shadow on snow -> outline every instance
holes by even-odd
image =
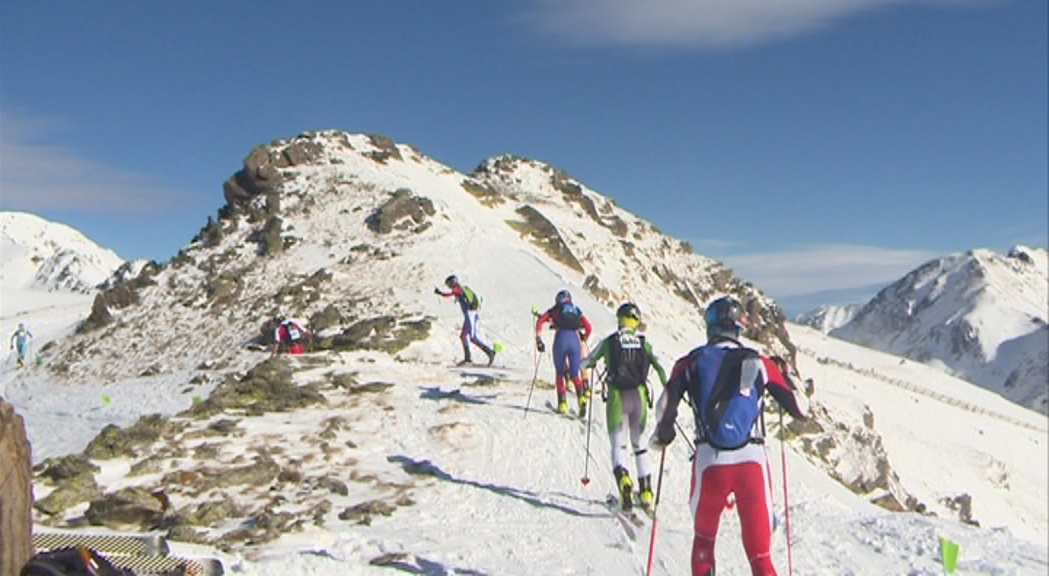
[[[569,515],[579,517],[600,517],[607,516],[607,513],[594,513],[584,512],[562,504],[545,499],[540,495],[534,492],[515,488],[454,477],[436,465],[427,460],[418,460],[401,455],[387,457],[388,462],[400,464],[409,475],[422,475],[431,476],[447,482],[469,486],[489,491],[498,495],[510,497],[524,502],[535,507],[556,510]],[[598,501],[585,501],[595,503]]]

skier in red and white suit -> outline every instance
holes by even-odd
[[[764,447],[763,421],[758,417],[750,427],[749,435],[740,447],[715,447],[702,433],[707,412],[702,404],[709,401],[714,382],[721,371],[734,369],[729,364],[734,361],[739,374],[752,374],[755,387],[770,392],[775,400],[795,418],[805,418],[798,406],[783,360],[752,354],[727,354],[727,350],[744,348],[738,340],[744,321],[742,306],[733,298],[725,297],[711,303],[705,312],[708,342],[677,361],[657,406],[657,423],[652,446],[660,450],[674,440],[678,405],[684,394],[689,394],[698,432],[690,494],[690,506],[694,521],[694,535],[691,562],[693,576],[713,576],[715,542],[722,512],[734,500],[740,520],[744,548],[754,576],[776,576],[771,557],[771,539],[773,520],[769,466]],[[698,358],[705,353],[707,359],[702,364]]]

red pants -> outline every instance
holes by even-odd
[[[295,343],[291,343],[286,345],[285,353],[291,355],[298,355],[304,353],[304,345],[300,342]]]
[[[714,552],[717,533],[722,513],[726,506],[730,494],[734,495],[741,526],[743,545],[754,576],[775,576],[776,572],[771,560],[772,508],[767,459],[762,445],[751,444],[734,451],[718,451],[702,443],[697,449],[691,485],[690,503],[694,519],[694,535],[692,557],[692,576],[707,576],[715,566]]]

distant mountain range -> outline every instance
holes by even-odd
[[[66,225],[49,221],[32,214],[21,212],[0,212],[0,285],[6,290],[19,290],[23,289],[90,293],[125,262],[113,251],[100,246],[73,228]]]
[[[826,307],[802,316],[797,320],[844,340],[942,368],[952,374],[999,393],[1016,402],[1046,414],[1049,407],[1049,255],[1045,249],[1016,246],[1006,256],[983,249],[945,256],[926,263],[884,289],[864,306]]]

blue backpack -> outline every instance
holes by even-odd
[[[693,351],[692,370],[700,381],[691,383],[689,394],[693,399],[693,409],[699,429],[702,433],[701,439],[717,449],[730,450],[741,448],[748,443],[762,438],[751,433],[762,412],[762,399],[765,383],[760,371],[760,357],[756,351],[748,348],[729,348],[707,345]]]

